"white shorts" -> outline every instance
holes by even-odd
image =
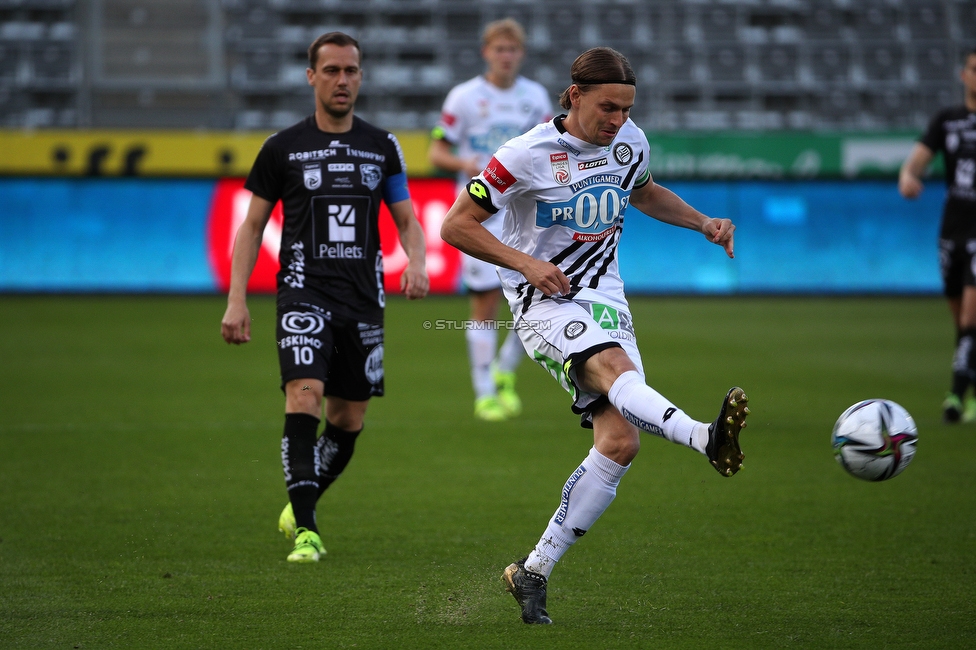
[[[501,283],[495,265],[462,253],[461,258],[461,276],[463,284],[469,291],[481,292],[501,288]]]
[[[634,331],[631,314],[624,310],[603,304],[557,298],[543,301],[531,307],[518,321],[517,331],[529,356],[549,372],[573,397],[572,411],[582,416],[582,426],[590,427],[590,410],[608,402],[607,398],[599,393],[585,392],[577,387],[575,370],[594,354],[611,347],[621,347],[633,362],[640,374],[644,375],[643,366]]]

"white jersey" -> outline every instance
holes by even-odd
[[[588,143],[565,132],[561,115],[506,143],[494,155],[480,176],[469,183],[468,192],[475,201],[490,212],[505,209],[501,240],[505,245],[557,265],[570,280],[571,290],[564,298],[607,304],[628,310],[617,262],[617,247],[632,190],[650,182],[648,142],[643,132],[628,118],[610,146],[601,146]],[[516,317],[546,297],[527,282],[522,273],[500,267],[499,273],[506,296]]]
[[[552,117],[552,105],[546,89],[540,84],[519,75],[511,87],[503,89],[492,84],[482,75],[455,86],[445,98],[440,121],[435,130],[438,136],[456,147],[456,154],[463,159],[476,158],[479,166],[484,168],[495,151],[506,142]],[[497,236],[500,232],[501,218],[492,218],[486,224]],[[470,178],[461,171],[458,175],[458,191],[461,191]]]

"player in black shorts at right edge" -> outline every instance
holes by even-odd
[[[901,168],[899,179],[899,191],[906,198],[915,199],[922,191],[922,176],[937,152],[941,151],[944,156],[948,191],[943,211],[939,242],[940,264],[945,292],[956,328],[957,344],[952,364],[952,386],[943,404],[943,420],[948,423],[976,421],[976,396],[966,397],[967,389],[976,382],[976,278],[973,273],[976,262],[976,158],[976,49],[966,55],[960,76],[965,90],[964,105],[944,109],[937,113]]]
[[[279,517],[279,529],[296,544],[287,559],[292,562],[315,562],[324,551],[315,520],[317,499],[342,472],[352,456],[370,397],[383,395],[383,312],[385,304],[382,254],[379,240],[378,217],[380,199],[388,205],[409,261],[400,283],[408,299],[423,298],[428,291],[424,235],[411,205],[402,153],[396,137],[352,115],[362,77],[359,43],[344,33],[332,32],[319,37],[309,48],[308,84],[314,88],[315,114],[267,138],[244,185],[254,194],[234,246],[228,304],[221,326],[225,341],[236,344],[250,341],[250,318],[246,303],[246,289],[273,206],[281,199],[284,213],[277,280],[277,344],[285,402],[285,421],[281,452],[289,501]],[[326,399],[324,432],[317,438],[324,395]]]

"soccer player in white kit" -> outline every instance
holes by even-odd
[[[497,148],[510,139],[551,118],[553,113],[548,93],[542,85],[518,74],[524,54],[525,34],[521,24],[510,18],[489,23],[482,32],[482,55],[487,65],[486,72],[454,87],[445,99],[440,121],[433,131],[428,156],[431,163],[442,170],[458,173],[458,192],[463,192],[466,183],[483,169]],[[501,286],[494,264],[462,253],[462,280],[470,295],[472,327],[465,331],[475,399],[474,416],[487,421],[501,421],[520,414],[521,402],[515,390],[515,371],[524,354],[518,335],[511,328],[499,349],[496,320],[502,297]],[[497,237],[501,236],[502,216],[498,215],[484,222],[484,226]]]
[[[733,225],[730,220],[707,217],[652,180],[647,166],[649,145],[642,131],[628,117],[635,98],[636,77],[625,56],[609,48],[593,48],[580,55],[571,67],[572,85],[560,96],[560,105],[569,112],[504,144],[447,213],[441,236],[455,247],[499,266],[502,283],[526,351],[553,375],[573,397],[573,409],[594,432],[594,446],[563,486],[560,503],[533,551],[504,570],[503,578],[520,607],[524,623],[552,623],[546,610],[546,587],[555,562],[593,525],[615,497],[616,488],[640,448],[640,429],[703,453],[722,476],[730,476],[741,468],[744,456],[737,441],[748,412],[746,394],[735,386],[724,396],[718,417],[710,425],[693,419],[645,383],[640,355],[615,256],[626,209],[630,205],[663,222],[699,231],[733,258]],[[505,207],[502,237],[498,239],[480,224]]]

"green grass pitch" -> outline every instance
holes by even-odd
[[[743,436],[745,470],[727,480],[691,451],[649,436],[606,514],[555,568],[549,594],[550,627],[524,626],[499,579],[503,567],[531,549],[558,503],[561,487],[593,442],[569,410],[569,399],[542,369],[526,361],[519,371],[525,414],[505,425],[474,422],[463,333],[424,328],[423,322],[465,318],[465,298],[391,299],[386,326],[387,397],[373,401],[354,461],[318,506],[327,555],[317,565],[288,566],[289,545],[275,528],[285,495],[279,457],[283,399],[277,387],[273,300],[252,297],[253,342],[243,347],[226,346],[218,336],[223,297],[0,297],[0,648],[275,648],[962,648],[976,645],[976,425],[943,426],[939,407],[948,383],[952,338],[947,309],[940,298],[634,298],[633,309],[649,383],[695,417],[711,421],[728,386],[742,384],[751,399],[752,415]],[[833,459],[828,441],[833,422],[846,406],[872,396],[893,399],[913,413],[920,432],[917,457],[902,475],[878,485],[848,477]]]

